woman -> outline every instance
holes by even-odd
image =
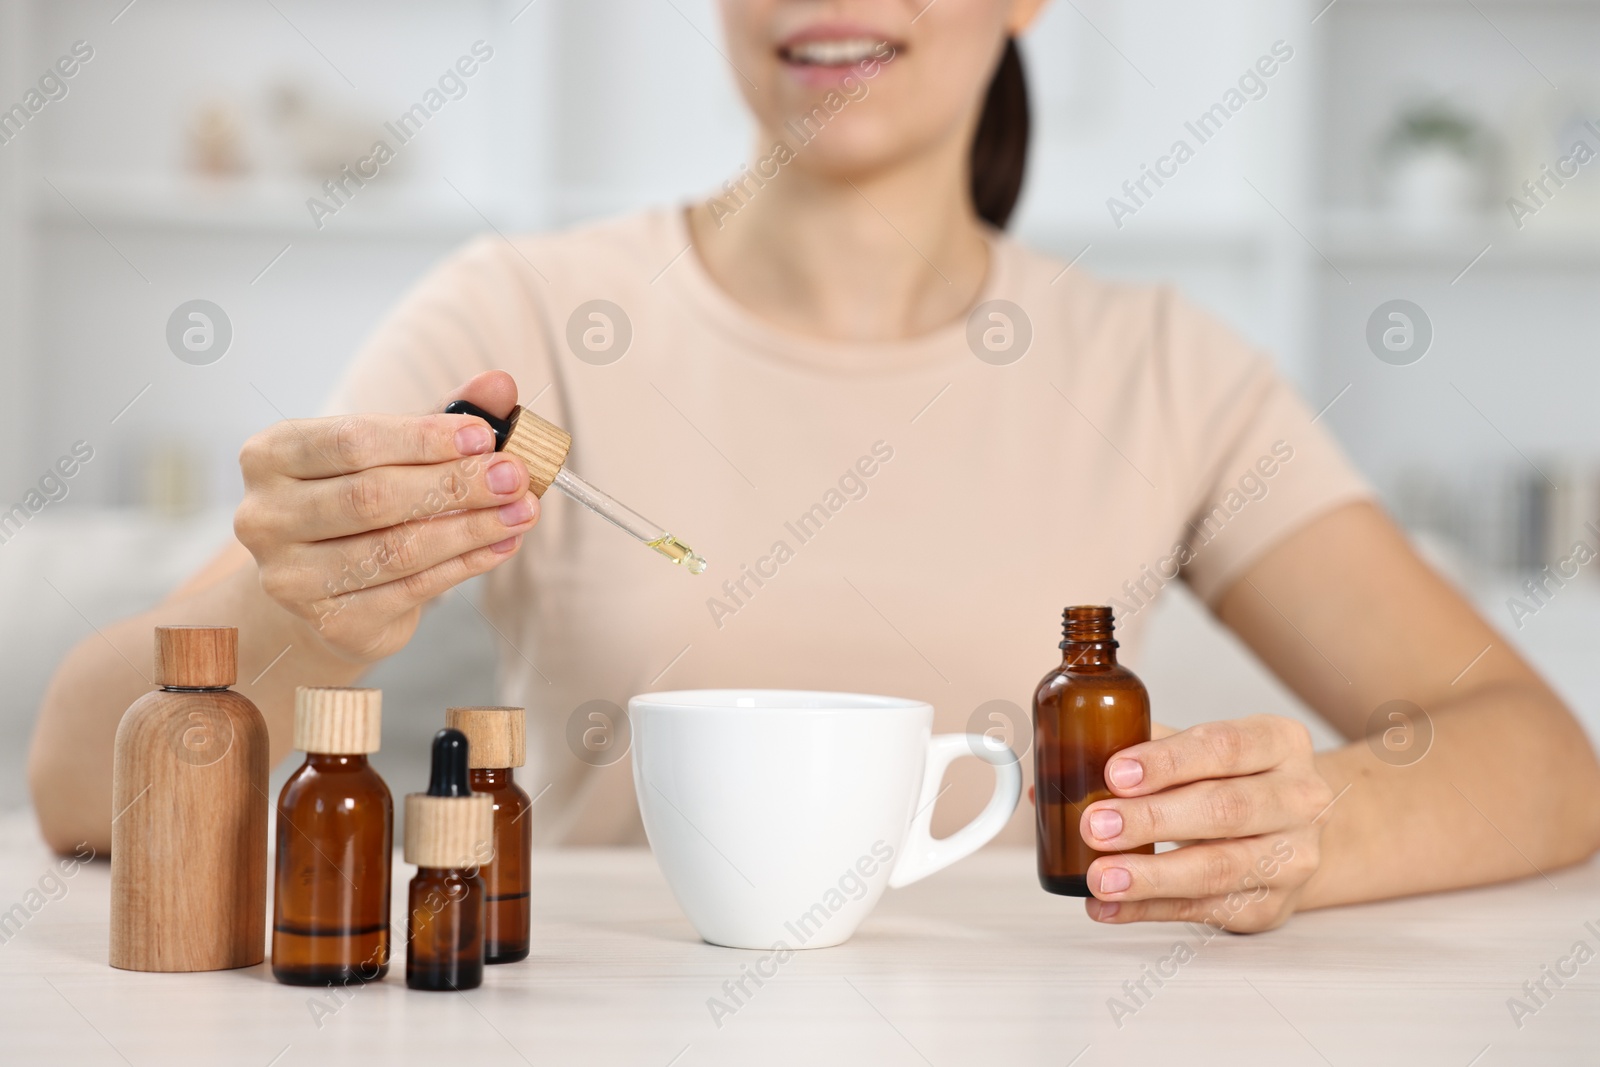
[[[627,763],[582,758],[583,705],[652,688],[756,685],[886,692],[930,699],[951,731],[989,699],[1023,704],[1051,661],[1062,604],[1116,600],[1136,640],[1148,598],[1177,571],[1257,656],[1352,743],[1314,755],[1305,729],[1282,717],[1241,715],[1126,749],[1110,769],[1117,795],[1086,810],[1081,831],[1105,852],[1165,839],[1193,842],[1165,855],[1110,855],[1091,869],[1088,915],[1104,923],[1200,918],[1226,905],[1228,929],[1267,930],[1305,908],[1516,878],[1589,857],[1600,842],[1600,771],[1582,729],[1537,675],[1417,556],[1266,360],[1169,292],[1104,284],[1004,238],[1026,151],[1026,96],[1015,46],[1043,0],[723,0],[728,59],[761,130],[752,163],[712,201],[548,237],[479,240],[444,264],[410,294],[355,361],[332,405],[338,416],[273,425],[246,444],[236,543],[158,607],[78,646],[61,666],[42,711],[30,768],[37,812],[52,845],[108,844],[110,747],[118,714],[146,685],[124,663],[146,657],[151,626],[171,622],[238,624],[244,677],[289,653],[247,691],[269,719],[275,760],[287,752],[294,686],[347,684],[408,643],[423,605],[476,574],[491,574],[488,612],[502,643],[506,699],[535,711],[530,774],[548,840],[639,840]],[[648,514],[665,518],[713,563],[703,579],[667,565],[556,494],[536,500],[518,461],[495,455],[481,420],[429,412],[458,397],[504,415],[520,398],[575,434],[572,466]],[[1435,735],[1426,759],[1393,767],[1362,739],[1377,708],[1401,698],[1427,709]],[[970,760],[940,805],[948,822],[980,803],[987,773]],[[1236,905],[1239,889],[1269,866],[1268,891]],[[1026,810],[1007,837],[1031,840]]]

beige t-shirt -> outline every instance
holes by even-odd
[[[597,758],[594,710],[658,689],[749,686],[840,690],[924,698],[936,707],[936,732],[987,730],[1027,747],[1033,687],[1059,662],[1060,612],[1069,603],[1113,603],[1124,648],[1139,641],[1151,597],[1178,572],[1201,597],[1213,602],[1269,546],[1315,516],[1369,491],[1269,362],[1221,325],[1165,289],[1105,283],[994,233],[984,301],[1009,301],[915,339],[888,343],[826,343],[768,326],[718,288],[695,257],[681,210],[659,210],[560,234],[474,240],[411,291],[357,357],[332,404],[333,411],[428,411],[471,374],[499,367],[515,376],[524,402],[574,435],[568,467],[690,543],[712,566],[692,577],[554,490],[545,495],[542,522],[490,580],[485,610],[500,634],[503,700],[529,708],[528,789],[544,789],[538,835],[545,841],[616,843],[642,840],[628,761],[617,746]],[[982,808],[993,774],[976,760],[959,760],[937,810],[936,833],[946,833]],[[621,357],[610,363],[626,331],[614,313],[608,355],[604,323],[581,306],[598,299],[621,308],[632,334]],[[1032,841],[1031,808],[1023,803],[1003,839]],[[989,345],[1021,344],[1024,318],[1031,335],[1023,358],[1005,364]]]

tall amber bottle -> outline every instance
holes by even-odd
[[[287,780],[278,799],[275,896],[271,967],[278,981],[299,985],[345,984],[379,980],[387,973],[390,956],[390,899],[394,809],[390,792],[367,758],[380,747],[381,697],[380,690],[300,687],[296,695],[294,746],[307,754],[304,763]]]
[[[419,868],[409,887],[406,983],[412,989],[443,991],[472,989],[481,984],[484,967],[484,881],[478,869],[492,859],[492,800],[486,795],[471,792],[468,775],[468,743],[461,731],[447,728],[435,734],[428,793],[407,795],[405,809],[405,859]]]
[[[1052,893],[1084,897],[1091,896],[1085,877],[1089,866],[1101,853],[1091,849],[1080,834],[1080,820],[1087,805],[1112,796],[1104,781],[1104,767],[1114,752],[1150,739],[1149,694],[1136,676],[1117,663],[1112,608],[1103,606],[1073,606],[1063,612],[1062,664],[1041,681],[1034,696],[1035,739],[1034,743],[1038,870],[1042,887]],[[1150,855],[1154,846],[1146,845],[1131,851]]]
[[[250,700],[229,688],[236,681],[237,629],[230,627],[172,626],[155,629],[155,683],[162,688],[139,697],[121,718],[114,743],[109,963],[121,969],[168,972],[217,970],[261,963],[265,950],[268,736],[264,718]]]
[[[527,815],[532,799],[514,780],[513,768],[525,764],[525,709],[517,707],[454,707],[446,710],[446,726],[462,731],[467,738],[471,790],[489,795],[493,801],[494,858],[480,870],[486,885],[485,910],[485,961],[490,964],[513,962],[527,958],[530,948],[531,819]]]

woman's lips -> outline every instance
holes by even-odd
[[[863,65],[879,66],[899,53],[902,48],[881,35],[853,27],[814,27],[791,36],[777,48],[778,56],[791,76],[805,86],[831,86],[839,84],[852,75],[860,76]]]
[[[855,36],[844,38],[822,38],[798,41],[780,47],[780,54],[787,62],[804,65],[835,66],[852,65],[872,57],[886,42],[881,38],[869,36]]]

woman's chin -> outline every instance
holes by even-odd
[[[781,168],[835,181],[848,179],[857,183],[898,167],[926,153],[929,138],[915,136],[918,132],[871,115],[841,113],[821,131],[796,119],[788,120],[767,133],[767,147],[761,150],[764,156],[775,142],[782,141],[790,155]]]

